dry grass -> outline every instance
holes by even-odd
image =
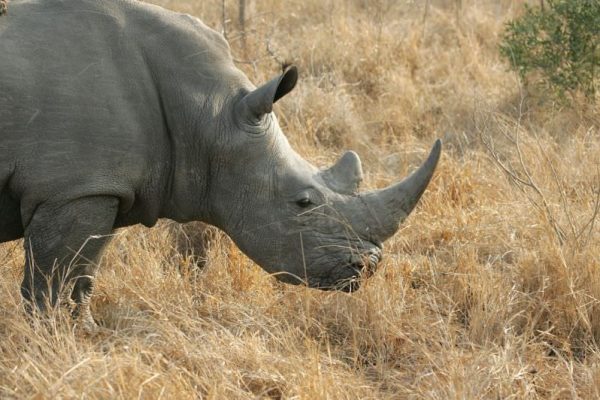
[[[277,108],[285,131],[299,152],[321,167],[349,147],[362,155],[369,187],[380,187],[408,172],[421,160],[436,136],[445,139],[445,151],[435,178],[419,206],[398,235],[386,243],[387,255],[378,273],[356,294],[327,293],[279,284],[244,257],[224,235],[214,234],[206,267],[196,272],[193,258],[174,250],[173,230],[164,224],[151,230],[136,227],[119,232],[105,255],[92,308],[107,332],[92,338],[76,333],[62,310],[49,322],[32,327],[20,311],[19,284],[23,260],[20,241],[0,246],[0,262],[4,264],[0,304],[0,398],[17,398],[384,398],[598,398],[600,394],[600,221],[596,217],[600,187],[600,106],[577,99],[574,108],[559,108],[541,96],[527,96],[497,54],[497,46],[503,22],[518,13],[520,1],[438,1],[248,0],[245,40],[237,16],[237,0],[226,3],[227,34],[240,67],[257,83],[277,74],[281,62],[291,61],[301,68],[301,85]],[[222,1],[156,0],[165,7],[198,15],[216,29],[222,29]]]

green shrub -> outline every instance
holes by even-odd
[[[537,7],[525,6],[524,15],[507,23],[500,49],[501,54],[507,58],[513,67],[526,82],[542,84],[561,97],[568,93],[580,91],[589,97],[594,98],[597,92],[600,57],[600,0],[548,0],[545,7]]]

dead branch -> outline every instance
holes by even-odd
[[[514,146],[518,161],[516,166],[509,162],[505,162],[494,146],[491,136],[487,135],[487,126],[479,130],[480,139],[494,163],[495,163],[515,186],[523,193],[528,200],[545,218],[553,230],[560,245],[562,245],[566,242],[567,236],[564,231],[549,204],[546,197],[534,178],[522,150],[521,136],[521,129],[523,110],[524,96],[521,96],[518,112],[518,116],[515,124],[512,130],[507,127],[500,130],[504,137]],[[561,191],[562,187],[556,169],[551,165],[557,186]],[[566,200],[563,203],[563,209],[572,225],[571,217]],[[495,118],[496,123],[500,122],[500,117]],[[549,159],[545,160],[550,164],[552,164]],[[576,232],[573,225],[572,233]],[[540,151],[543,155],[543,151],[540,146]]]

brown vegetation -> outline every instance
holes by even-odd
[[[363,157],[367,187],[381,187],[415,168],[437,136],[445,141],[444,154],[432,184],[400,233],[386,244],[386,256],[378,272],[355,294],[330,293],[279,284],[242,255],[223,234],[211,233],[205,268],[195,269],[196,257],[175,250],[177,242],[168,223],[151,230],[134,227],[117,233],[103,261],[92,309],[106,332],[90,338],[74,330],[65,310],[59,310],[51,320],[32,327],[21,312],[19,290],[23,260],[20,241],[1,245],[0,397],[7,398],[365,398],[598,398],[600,394],[600,223],[598,219],[600,188],[600,106],[576,98],[571,108],[551,104],[542,93],[528,94],[499,57],[497,47],[504,21],[519,13],[521,1],[440,1],[246,0],[243,24],[238,17],[238,1],[155,0],[165,7],[194,14],[216,29],[225,30],[238,64],[256,83],[274,76],[284,62],[293,62],[301,70],[300,86],[280,103],[277,110],[282,127],[298,151],[319,166],[325,166],[345,149],[354,149]]]

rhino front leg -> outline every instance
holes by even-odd
[[[29,224],[25,229],[25,239],[26,261],[24,277],[21,288],[22,295],[29,309],[36,308],[43,313],[47,306],[54,306],[64,285],[75,279],[74,289],[71,297],[76,303],[75,313],[92,322],[88,301],[91,294],[93,278],[95,274],[99,254],[105,245],[112,230],[118,210],[119,201],[116,197],[95,196],[79,198],[68,202],[57,203],[47,202],[37,208]]]

